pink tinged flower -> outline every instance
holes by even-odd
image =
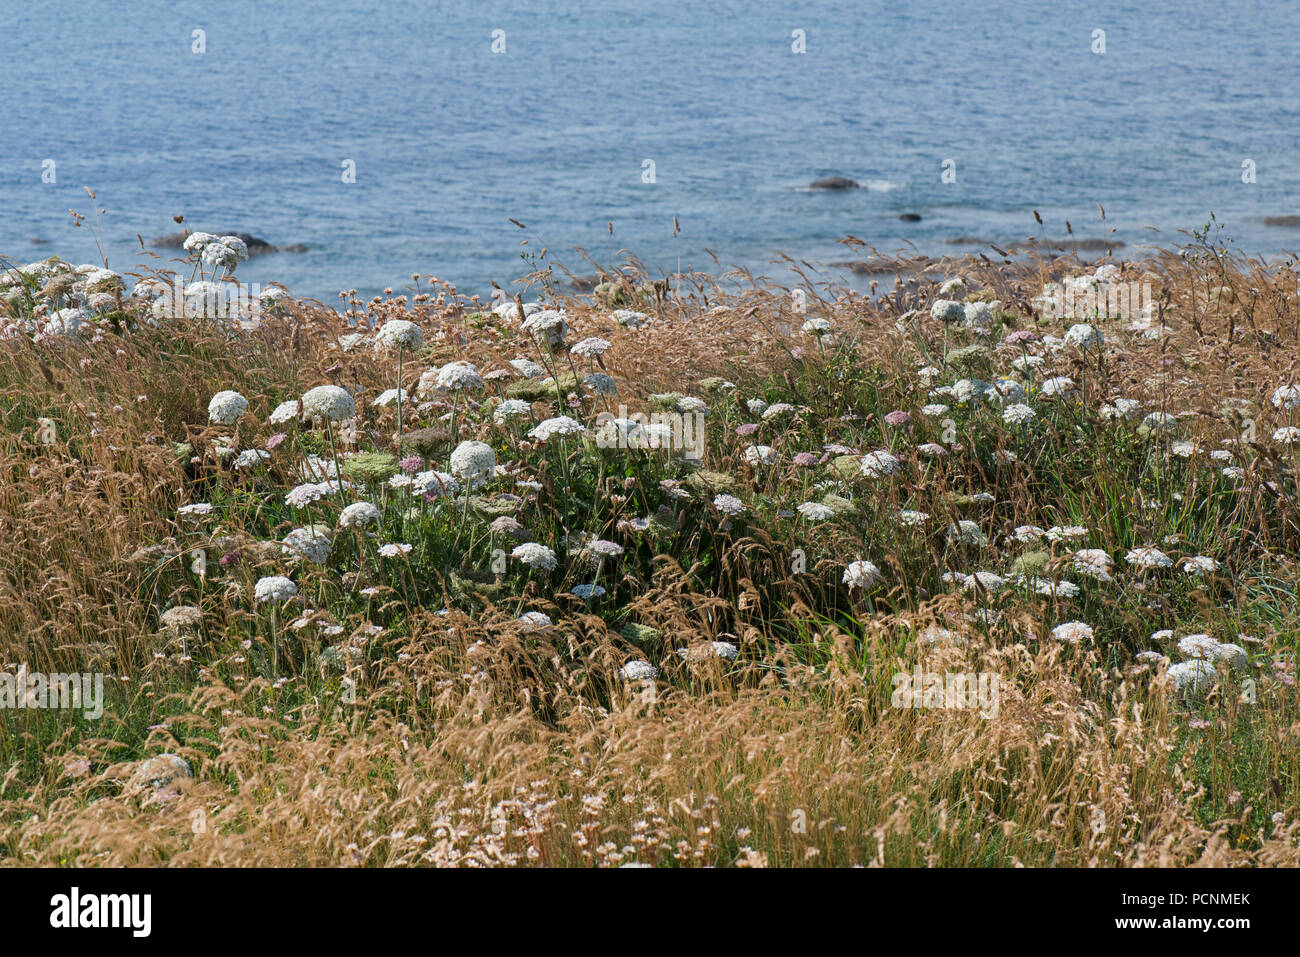
[[[737,436],[746,436],[751,435],[757,432],[759,427],[758,424],[750,423],[740,425],[736,429]]]
[[[1037,334],[1029,330],[1016,330],[1007,335],[1004,339],[1004,342],[1011,345],[1027,342],[1036,341],[1040,338]]]
[[[273,450],[283,443],[287,437],[287,433],[275,433],[266,440],[265,447],[268,451]]]
[[[232,552],[225,553],[219,560],[219,565],[224,566],[234,565],[240,561],[240,556],[238,552]]]
[[[794,464],[801,467],[809,467],[817,464],[817,458],[813,453],[807,452],[802,452],[797,454],[793,458]]]
[[[399,462],[399,466],[403,473],[413,475],[424,470],[424,461],[422,457],[418,456],[409,456],[404,458]]]
[[[911,424],[911,417],[908,412],[901,410],[895,410],[885,415],[884,422],[888,425],[895,427],[902,427]]]

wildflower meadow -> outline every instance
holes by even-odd
[[[1202,234],[1183,249],[1131,260],[948,258],[858,293],[809,272],[787,288],[743,274],[650,276],[629,259],[580,293],[543,268],[485,302],[425,274],[381,296],[312,303],[278,286],[249,291],[235,276],[248,251],[238,238],[193,232],[168,266],[136,275],[52,258],[0,268],[0,649],[10,681],[0,689],[0,859],[46,865],[603,866],[1008,866],[1293,865],[1300,863],[1300,716],[1294,660],[1300,636],[1300,301],[1295,263],[1245,260]],[[101,708],[49,705],[57,675],[102,677]]]

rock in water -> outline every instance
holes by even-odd
[[[919,222],[922,218],[919,214],[911,213],[904,213],[899,216],[899,220],[906,222]]]
[[[812,189],[827,189],[831,190],[850,189],[860,188],[857,182],[847,178],[838,176],[831,176],[812,182],[808,187]]]
[[[208,230],[217,236],[234,235],[244,242],[250,257],[275,252],[305,252],[308,248],[300,243],[281,247],[275,246],[260,238],[244,232],[220,231]],[[149,241],[150,247],[163,248],[182,248],[189,232],[179,232],[156,237]]]

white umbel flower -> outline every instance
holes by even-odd
[[[450,460],[450,470],[453,475],[469,484],[474,485],[491,480],[496,466],[496,457],[492,448],[485,443],[477,441],[464,441],[453,451]]]
[[[525,543],[515,547],[512,552],[511,557],[531,567],[552,571],[557,567],[557,559],[553,550],[537,543]]]
[[[713,500],[714,507],[724,514],[730,516],[736,516],[746,512],[746,507],[740,499],[734,496],[727,494],[718,494]]]
[[[861,474],[874,478],[886,475],[898,474],[901,470],[901,463],[897,458],[887,451],[883,450],[877,450],[864,455],[860,464]]]
[[[883,576],[877,566],[868,561],[857,560],[849,564],[846,568],[842,579],[844,584],[848,585],[850,589],[857,588],[869,589],[883,581]]]
[[[1208,686],[1215,676],[1215,670],[1212,664],[1204,659],[1196,658],[1170,666],[1167,673],[1173,682],[1176,692],[1190,696],[1199,696]]]
[[[1037,415],[1030,406],[1022,404],[1013,404],[1008,406],[1003,410],[1002,417],[1003,421],[1010,425],[1020,425],[1025,424],[1033,420]]]
[[[220,241],[216,235],[205,232],[192,232],[185,240],[183,244],[183,248],[186,252],[193,253],[201,253],[206,246],[210,243]]]
[[[965,305],[954,300],[938,299],[932,305],[930,311],[931,318],[946,324],[964,321],[966,314]]]
[[[1061,376],[1045,379],[1041,385],[1041,394],[1045,396],[1055,396],[1064,395],[1074,391],[1077,385],[1069,377]]]
[[[204,263],[215,267],[220,267],[232,272],[240,260],[237,251],[223,240],[217,240],[204,246],[200,257]]]
[[[1108,553],[1100,549],[1083,549],[1075,552],[1073,556],[1073,567],[1080,573],[1098,580],[1107,582],[1112,580],[1111,569],[1113,561]]]
[[[1136,567],[1144,569],[1163,568],[1171,566],[1174,562],[1165,553],[1153,546],[1140,546],[1129,551],[1125,557],[1126,562]]]
[[[493,417],[496,422],[502,423],[512,417],[523,415],[528,415],[531,411],[531,404],[524,400],[518,399],[505,399],[499,403],[493,411]]]
[[[823,318],[817,317],[808,319],[801,327],[801,332],[820,338],[830,333],[832,327],[829,321]]]
[[[526,318],[520,327],[525,331],[531,332],[540,339],[554,345],[560,344],[567,334],[567,316],[563,310],[544,309]]]
[[[571,347],[570,352],[575,355],[587,358],[594,358],[602,355],[612,346],[609,341],[598,337],[590,337],[582,340]]]
[[[362,528],[369,524],[378,524],[382,516],[378,507],[369,502],[361,501],[346,506],[341,512],[338,523],[341,528]]]
[[[483,388],[482,377],[474,365],[466,361],[454,361],[435,370],[430,370],[421,377],[418,388],[421,395],[429,395],[435,390],[440,391],[475,390]]]
[[[1073,644],[1092,639],[1094,632],[1092,627],[1084,622],[1076,621],[1071,621],[1056,626],[1051,633],[1054,639],[1068,643]]]
[[[331,385],[322,385],[311,389],[302,396],[303,415],[313,421],[323,421],[334,423],[352,418],[355,414],[355,403],[350,393],[342,387]]]
[[[214,424],[231,425],[239,419],[247,409],[248,401],[238,391],[224,390],[215,394],[211,399],[208,407],[209,421]]]
[[[408,320],[395,319],[389,321],[382,326],[377,335],[378,341],[386,347],[395,351],[403,350],[418,351],[424,345],[424,335],[420,326]]]
[[[541,442],[545,442],[555,435],[565,436],[576,434],[585,434],[586,430],[580,423],[568,416],[559,416],[546,419],[533,428],[529,433],[530,437]]]
[[[297,588],[293,581],[283,576],[270,576],[259,579],[255,586],[254,595],[257,603],[276,602],[281,602],[293,597],[297,594]]]
[[[641,660],[636,660],[626,663],[621,670],[622,677],[631,681],[654,679],[658,674],[658,670],[648,662]]]
[[[836,513],[832,508],[823,504],[815,502],[806,502],[797,506],[796,511],[806,519],[815,522],[828,520],[833,518]]]
[[[1096,328],[1090,324],[1080,323],[1071,326],[1065,336],[1066,341],[1083,350],[1100,348],[1104,341],[1103,334]]]
[[[270,415],[268,420],[271,425],[278,425],[287,423],[297,419],[299,412],[299,404],[298,400],[288,400],[279,404]]]
[[[1276,408],[1288,411],[1300,407],[1300,385],[1293,384],[1279,386],[1272,394],[1271,401]]]
[[[322,564],[327,561],[332,551],[332,544],[325,526],[313,525],[314,526],[293,529],[283,540],[283,553],[292,558],[304,558],[316,564]]]

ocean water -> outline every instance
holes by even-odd
[[[425,2],[349,0],[111,0],[0,0],[0,254],[26,261],[51,254],[94,262],[99,235],[113,269],[153,262],[136,240],[176,231],[176,213],[192,228],[247,231],[278,245],[303,243],[309,251],[260,256],[238,270],[245,282],[283,281],[296,293],[332,302],[344,286],[369,294],[427,272],[483,295],[532,269],[525,252],[589,275],[577,248],[606,265],[630,249],[654,271],[737,266],[780,278],[777,253],[824,264],[863,257],[838,242],[851,233],[885,253],[950,254],[975,247],[950,244],[956,236],[999,242],[1048,237],[1113,238],[1131,255],[1147,244],[1174,245],[1214,213],[1241,251],[1262,256],[1300,247],[1300,229],[1264,226],[1263,217],[1300,214],[1300,6],[1294,0],[1139,2],[1129,0],[956,2],[579,0]],[[852,177],[867,188],[831,193],[800,188],[826,174]],[[75,228],[69,208],[89,215]],[[941,178],[950,159],[956,182]]]

